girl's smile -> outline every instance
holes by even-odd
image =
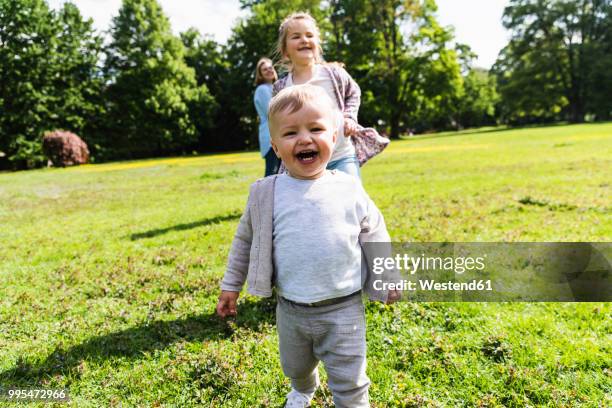
[[[286,49],[287,57],[294,63],[301,64],[313,62],[317,56],[319,39],[317,35],[317,30],[313,22],[303,19],[292,21],[289,27],[286,42]]]
[[[274,68],[271,63],[266,62],[261,65],[259,69],[262,76],[266,81],[267,82],[272,83],[275,81],[276,77],[276,73]]]

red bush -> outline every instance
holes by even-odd
[[[45,133],[43,140],[43,151],[51,163],[56,167],[64,167],[88,163],[89,157],[89,151],[85,142],[78,136],[71,132],[59,130]]]

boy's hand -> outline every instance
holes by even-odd
[[[344,118],[344,135],[345,137],[349,137],[355,134],[356,134],[357,130],[358,130],[359,126],[354,120],[348,118]]]
[[[237,300],[239,296],[239,292],[226,291],[222,291],[219,297],[218,303],[216,308],[216,312],[218,316],[224,318],[228,316],[236,316],[237,312],[236,307]]]
[[[396,290],[389,290],[387,299],[386,304],[392,304],[399,300],[401,298],[401,294],[400,291]]]

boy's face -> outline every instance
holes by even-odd
[[[322,176],[333,152],[337,131],[334,116],[334,110],[324,104],[318,106],[313,102],[308,102],[299,110],[293,113],[279,112],[271,123],[271,144],[277,156],[281,158],[291,176],[300,179],[315,179]]]

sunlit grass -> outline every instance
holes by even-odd
[[[243,297],[236,322],[218,322],[213,312],[231,240],[246,200],[249,184],[262,175],[264,164],[257,152],[114,163],[0,174],[0,387],[69,388],[73,406],[209,406],[228,407],[281,406],[289,386],[280,369],[274,323],[274,301]],[[365,188],[382,211],[395,241],[609,241],[611,236],[612,124],[582,125],[474,131],[417,137],[392,142],[389,149],[362,168]],[[612,393],[610,304],[604,303],[565,304],[526,303],[404,303],[392,306],[367,304],[369,367],[372,406],[606,406]],[[331,406],[330,390],[325,386],[316,395],[315,406]]]

